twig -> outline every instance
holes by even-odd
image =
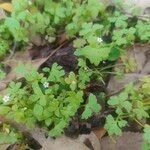
[[[144,125],[135,118],[134,119],[138,124],[144,128]]]
[[[11,52],[10,50],[10,54],[9,58],[10,60],[13,56],[15,52],[17,45],[17,43],[15,39],[13,45]]]
[[[116,110],[114,109],[109,109],[105,111],[101,114],[99,115],[97,115],[98,120],[99,119],[106,118],[107,115],[114,112]]]
[[[58,50],[64,46],[67,42],[66,41],[63,43],[50,53],[51,54],[47,57],[46,61],[47,60],[55,54]]]
[[[122,88],[114,92],[107,95],[107,97],[110,97],[120,93],[120,92],[124,90],[124,87],[122,87]]]

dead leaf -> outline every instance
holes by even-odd
[[[30,65],[34,67],[34,69],[38,70],[40,66],[55,54],[65,43],[64,43],[50,53],[49,56],[48,56],[44,58],[34,59],[36,60],[31,60],[31,58],[28,51],[27,50],[25,51],[16,52],[14,56],[10,59],[9,58],[9,57],[4,60],[4,64],[9,65],[11,68],[11,72],[2,80],[0,80],[0,85],[3,85],[1,86],[0,87],[0,91],[4,90],[11,81],[17,79],[17,80],[22,78],[23,76],[24,75],[17,74],[15,70],[15,69],[18,65],[19,63],[24,64],[32,64]]]
[[[103,137],[106,133],[107,132],[105,128],[96,128],[98,129],[94,129],[93,131],[95,135],[96,135],[99,140]]]
[[[109,95],[114,95],[115,93],[117,94],[123,90],[126,84],[129,84],[131,82],[135,82],[139,80],[143,75],[144,77],[144,74],[133,73],[129,73],[127,74],[126,74],[122,77],[124,78],[118,78],[114,76],[112,76],[110,80],[107,88]]]
[[[31,35],[29,41],[33,44],[37,46],[39,46],[43,45],[43,41],[40,35],[36,34],[37,35]]]
[[[94,132],[89,133],[91,134],[85,134],[79,135],[78,140],[79,141],[83,143],[88,147],[90,148],[88,149],[95,150],[100,150],[100,144],[99,140],[95,134],[94,133]]]
[[[8,60],[10,59],[6,60],[8,59],[5,60],[5,64],[10,66],[11,67],[11,71],[4,79],[0,81],[0,90],[4,90],[6,88],[7,84],[11,82],[11,81],[15,79],[19,79],[23,77],[23,75],[17,74],[15,70],[15,68],[20,64],[18,63],[27,64],[31,64],[37,71],[38,69],[47,59],[48,58],[43,58],[32,60],[31,61],[31,57],[29,55],[28,51],[23,51],[25,52],[17,52],[12,59]]]
[[[41,148],[42,146],[42,150],[74,150],[89,150],[89,148],[80,141],[76,139],[74,139],[64,136],[59,137],[55,139],[54,139],[50,137],[46,138],[45,135],[46,131],[44,129],[37,127],[36,127],[33,129],[28,129],[24,124],[18,123],[16,121],[9,119],[8,119],[4,116],[0,115],[0,121],[4,123],[10,124],[13,127],[18,130],[29,140],[34,140],[36,145]]]
[[[91,149],[96,150],[100,150],[100,144],[99,140],[93,132],[92,132],[89,134],[84,134],[78,136],[80,137],[76,138],[71,138],[64,135],[56,138],[57,139],[54,139],[50,137],[46,138],[44,134],[48,132],[46,130],[38,127],[36,127],[33,129],[28,129],[25,124],[18,123],[15,121],[11,119],[9,119],[2,115],[0,115],[0,122],[6,123],[9,124],[13,127],[18,130],[30,141],[32,141],[31,140],[35,142],[35,144],[43,150],[89,150]]]
[[[66,41],[67,40],[67,36],[66,33],[62,33],[59,37],[57,44],[60,45]]]
[[[68,137],[64,136],[62,136],[55,139],[55,140],[50,138],[50,137],[46,140],[45,141],[42,145],[42,150],[90,150],[87,146],[83,145],[85,144],[81,142],[76,140],[77,139],[72,139]]]
[[[45,136],[46,131],[41,129],[37,127],[36,127],[33,129],[29,129],[26,127],[27,126],[21,123],[19,123],[12,119],[8,119],[6,116],[2,115],[0,115],[0,122],[5,123],[10,125],[14,128],[22,133],[24,137],[25,137],[30,141],[28,142],[32,141],[36,146],[41,148],[41,147],[40,143],[41,145],[45,140],[46,139]]]
[[[5,83],[0,83],[0,91],[4,90],[7,86]]]
[[[111,137],[113,138],[113,140],[108,136],[101,139],[100,144],[101,142],[101,149],[104,150],[141,150],[141,146],[143,141],[142,138],[142,133],[129,132],[125,132],[121,135],[123,136],[116,137],[116,136]]]
[[[1,144],[0,146],[0,150],[5,150],[11,145],[7,144]]]
[[[13,67],[11,72],[6,76],[6,78],[1,81],[1,83],[6,84],[7,84],[12,81],[12,80],[17,79],[17,80],[23,77],[23,75],[17,74],[14,69],[18,66],[20,62],[23,64],[31,64],[31,66],[33,66],[37,71],[39,67],[45,62],[46,58],[41,58],[43,59],[38,59],[31,61],[23,62],[25,61],[17,61],[19,62],[15,64],[17,65],[12,65],[15,67]]]
[[[6,16],[6,15],[3,9],[0,9],[0,20],[5,18]]]
[[[109,95],[114,95],[114,93],[119,93],[125,86],[127,84],[130,82],[135,82],[137,81],[144,76],[150,73],[150,69],[149,65],[150,63],[149,58],[150,46],[149,44],[145,45],[137,45],[139,44],[135,45],[135,46],[128,49],[127,50],[127,58],[134,58],[136,63],[137,63],[137,66],[133,72],[125,73],[123,77],[122,75],[122,78],[118,78],[115,76],[111,76],[110,80],[108,84],[107,88]],[[116,67],[117,68],[121,70],[124,70],[122,63],[123,62],[118,61],[115,68],[116,71]],[[121,67],[118,67],[119,66]]]
[[[2,3],[1,5],[0,3],[0,8],[1,8],[9,12],[12,12],[13,10],[12,4],[10,3]]]

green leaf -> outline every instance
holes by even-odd
[[[10,29],[9,30],[14,32],[15,31],[19,29],[20,28],[20,24],[16,19],[7,17],[5,21],[6,26]]]
[[[118,99],[119,97],[120,102],[126,101],[128,98],[128,93],[124,92],[122,92],[120,93]]]
[[[122,108],[124,108],[128,111],[126,112],[130,112],[132,108],[132,106],[131,102],[127,101],[128,99],[128,93],[126,92],[122,92],[119,96],[115,96],[111,97],[110,98],[107,103],[111,106],[116,106],[117,107],[116,112],[117,114],[121,114],[122,112]]]
[[[100,62],[107,59],[109,55],[110,51],[110,48],[106,47],[99,47],[98,45],[96,46],[85,46],[84,48],[76,50],[75,54],[79,56],[83,56],[88,59],[89,59],[91,63],[96,64],[94,65],[98,66]]]
[[[86,61],[80,58],[78,60],[78,66],[81,67],[86,68],[86,66],[87,68]]]
[[[55,112],[59,107],[59,101],[55,99],[51,102],[50,103],[50,104],[48,108],[49,111],[51,112]]]
[[[35,104],[33,111],[34,115],[38,118],[42,116],[43,112],[43,107],[41,105],[37,104]]]
[[[89,70],[85,68],[86,69],[80,68],[78,72],[79,74],[79,78],[78,76],[79,82],[78,80],[78,85],[81,89],[85,89],[88,82],[90,82],[90,79],[92,78],[90,78],[92,74],[93,73]]]
[[[11,89],[10,90],[14,91],[12,92],[17,92],[21,87],[22,83],[21,82],[15,83],[16,82],[11,82],[9,85],[9,86]]]
[[[150,95],[150,91],[149,93],[150,89],[150,85],[149,87],[150,83],[150,77],[148,76],[146,76],[141,79],[141,80],[143,84],[142,85],[142,89],[143,93],[146,93],[146,95]]]
[[[109,54],[109,58],[107,58],[111,61],[114,61],[118,59],[120,55],[120,52],[118,47],[112,47],[110,53]]]
[[[113,105],[118,105],[119,104],[119,100],[117,96],[114,96],[110,98],[107,103],[110,105],[115,106]]]
[[[127,125],[127,121],[125,120],[120,120],[122,121],[118,121],[118,126],[121,128],[126,126]]]
[[[63,133],[63,129],[66,127],[67,123],[65,120],[61,120],[60,122],[56,124],[54,128],[49,132],[49,135],[53,137],[58,136],[59,136]]]
[[[137,108],[133,109],[133,111],[137,118],[140,120],[143,118],[148,118],[149,116],[149,114],[141,107],[139,108]]]
[[[142,150],[149,150],[150,144],[146,142],[143,142],[142,145]]]
[[[123,45],[130,44],[134,41],[135,37],[135,35],[134,35],[136,30],[134,30],[136,29],[132,27],[128,29],[124,28],[125,29],[118,29],[114,30],[113,35],[113,37],[112,37],[115,43],[119,46]]]
[[[130,112],[132,109],[132,104],[128,101],[126,101],[122,103],[122,106],[128,111],[126,112]]]
[[[92,116],[92,113],[98,113],[101,109],[100,103],[99,105],[97,102],[96,96],[91,93],[89,96],[89,99],[88,104],[86,104],[84,112],[82,114],[82,119],[86,119]]]
[[[2,115],[4,115],[9,114],[7,113],[11,110],[10,107],[6,106],[2,106],[1,104],[0,109],[0,114]]]
[[[39,101],[39,104],[42,106],[46,106],[47,100],[45,95],[41,96],[41,97]]]
[[[14,110],[13,116],[15,120],[15,121],[20,122],[24,122],[25,120],[25,115],[23,111],[22,109],[22,111],[20,110],[21,111],[17,110],[15,112]]]
[[[78,39],[74,40],[74,47],[79,48],[83,47],[86,43],[86,40],[84,39]]]
[[[45,120],[45,123],[48,128],[51,124],[52,122],[52,120],[53,119],[49,118]]]
[[[89,101],[87,105],[90,109],[91,108],[92,111],[96,113],[98,113],[101,109],[101,108],[100,104],[97,103],[97,99],[96,96],[91,93],[89,96]]]
[[[71,90],[74,91],[76,89],[77,85],[77,80],[75,74],[72,72],[70,72],[69,75],[65,80],[66,83],[70,85]]]
[[[122,15],[119,11],[115,11],[114,16],[109,18],[109,21],[116,24],[115,25],[118,29],[119,27],[126,28],[127,26],[127,21],[125,21],[129,18],[125,15]]]
[[[14,132],[10,132],[10,133],[5,134],[7,133],[0,133],[0,144],[8,143],[12,144],[18,141],[17,136]]]
[[[144,127],[144,136],[143,134],[144,141],[150,144],[150,125],[146,124]]]
[[[28,117],[26,120],[27,127],[32,128],[34,128],[36,123],[36,118],[32,116],[33,117]]]
[[[138,33],[138,37],[142,40],[145,41],[150,39],[150,24],[147,22],[143,22],[145,21],[138,20],[136,27],[137,33]]]
[[[48,79],[49,81],[56,82],[60,82],[61,81],[61,77],[65,75],[65,73],[61,66],[60,66],[56,63],[55,62],[52,66]]]
[[[106,123],[104,127],[107,129],[109,135],[115,135],[113,134],[117,135],[121,135],[122,133],[121,129],[118,127],[117,123],[111,115],[108,115],[106,118]]]
[[[122,120],[115,120],[112,115],[108,115],[106,118],[105,128],[107,129],[109,135],[119,135],[119,137],[122,133],[121,128],[125,126],[126,126],[127,122],[128,121]]]
[[[118,106],[115,112],[119,115],[123,114],[123,112],[121,108],[119,107]]]
[[[27,81],[33,83],[31,82],[35,82],[37,85],[37,81],[40,81],[42,79],[43,75],[43,74],[38,73],[35,69],[32,68],[32,70],[26,74],[25,73],[25,78]],[[33,87],[35,86],[33,85],[32,85]]]
[[[99,14],[99,13],[103,13],[106,7],[104,3],[103,5],[103,2],[95,0],[88,0],[87,10],[89,11],[89,15],[93,16],[92,17],[92,18],[96,18]]]
[[[0,58],[2,58],[7,52],[9,50],[9,44],[7,40],[4,40],[2,38],[0,38]],[[1,70],[1,67],[0,67],[0,78],[3,78],[4,77],[4,72]],[[1,34],[1,33],[0,33]],[[1,36],[2,36],[2,35]]]
[[[89,36],[93,35],[97,35],[99,32],[99,35],[103,27],[103,25],[98,24],[94,24],[91,22],[89,23],[83,23],[82,26],[82,31],[81,29],[79,33],[80,35],[81,36],[82,36],[87,39]]]
[[[24,63],[19,62],[18,66],[15,68],[15,72],[20,75],[23,75],[24,76],[31,72],[34,68],[32,64],[30,63],[22,64]]]
[[[84,112],[82,114],[82,119],[87,119],[91,117],[92,115],[92,110],[88,107],[86,105]]]
[[[50,72],[50,68],[46,67],[42,69],[44,73],[45,72],[47,73]]]

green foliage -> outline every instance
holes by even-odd
[[[118,28],[123,27],[121,28],[126,28],[128,24],[127,23],[128,18],[127,15],[122,14],[118,11],[115,12],[113,18],[112,15],[109,19],[110,22],[116,24],[114,25]]]
[[[134,58],[127,56],[123,56],[122,55],[121,60],[124,66],[124,72],[128,73],[129,72],[134,72],[137,68],[137,64],[135,58]]]
[[[121,135],[122,134],[122,130],[121,129],[127,125],[127,121],[122,119],[120,119],[116,118],[118,119],[114,119],[112,115],[108,115],[106,118],[106,122],[105,127],[107,129],[108,133],[110,136],[113,135]]]
[[[140,80],[143,82],[142,87],[142,92],[144,93],[148,93],[149,95],[150,88],[149,84],[150,86],[150,77],[148,76],[146,76]]]
[[[2,143],[8,144],[12,144],[19,141],[23,139],[22,135],[18,132],[15,131],[17,130],[15,130],[8,125],[7,124],[3,124],[1,128],[0,126],[0,144],[4,144]]]
[[[71,71],[68,77],[68,78],[65,79],[65,82],[70,85],[70,89],[74,91],[75,90],[77,86],[77,82],[75,74],[72,72]]]
[[[56,82],[56,83],[61,81],[61,77],[65,75],[64,69],[63,71],[61,66],[58,66],[58,64],[54,63],[51,69],[51,71],[48,78],[48,81],[55,82]],[[48,71],[49,72],[50,71],[49,68],[46,68],[42,70],[46,72]]]
[[[10,134],[2,133],[0,133],[0,144],[7,143],[11,144],[17,142],[18,140],[17,136],[16,138],[16,133],[12,132],[8,133]]]
[[[132,44],[133,40],[134,42],[135,36],[134,35],[136,30],[134,30],[136,29],[132,27],[127,29],[126,28],[122,29],[118,29],[114,30],[113,34],[113,38],[112,36],[114,42],[119,46],[124,45]]]
[[[136,38],[139,38],[144,41],[148,41],[150,37],[149,36],[149,26],[148,22],[139,20],[136,24],[136,22],[131,25],[130,20],[132,19],[120,12],[116,7],[114,11],[110,10],[107,10],[105,5],[101,3],[97,0],[88,0],[83,2],[79,1],[71,0],[56,1],[52,0],[45,0],[42,2],[39,0],[35,1],[31,0],[30,1],[24,0],[21,1],[17,0],[13,0],[12,3],[14,9],[10,16],[6,17],[0,25],[0,33],[5,31],[5,35],[3,34],[1,38],[6,40],[6,33],[8,34],[7,39],[13,38],[20,43],[24,43],[31,42],[31,34],[32,32],[32,37],[37,36],[45,37],[46,42],[54,42],[62,31],[66,32],[69,39],[75,38],[74,45],[77,50],[76,54],[80,57],[84,58],[89,59],[92,64],[98,66],[101,61],[105,60],[109,60],[109,53],[117,53],[115,60],[119,57],[120,53],[116,52],[115,49],[121,49],[133,43]],[[111,42],[106,39],[102,41],[97,40],[100,38],[102,39],[109,34]]]
[[[6,74],[1,68],[0,66],[0,80],[4,78],[5,78]]]
[[[106,60],[107,60],[110,52],[110,48],[106,47],[100,47],[99,45],[95,45],[93,46],[85,46],[84,48],[76,50],[76,54],[79,56],[84,56],[84,57],[89,59],[91,63],[92,63],[97,66],[98,66],[101,61]]]
[[[97,100],[95,95],[91,94],[89,96],[89,100],[87,104],[86,105],[84,112],[82,114],[82,119],[87,119],[92,116],[92,113],[98,113],[99,112],[101,108],[100,104],[97,103]]]
[[[140,39],[141,40],[146,41],[150,39],[150,24],[147,22],[142,22],[140,19],[137,23],[136,27],[137,31],[137,34]]]
[[[132,108],[132,105],[130,101],[128,101],[128,93],[124,92],[122,92],[119,96],[115,96],[110,98],[108,102],[109,105],[112,106],[116,106],[117,107],[116,112],[117,114],[121,114],[120,113],[122,114],[122,109],[123,111],[124,109],[128,112],[130,112]]]
[[[150,142],[150,125],[148,125],[146,124],[144,128],[144,140],[148,142],[149,144]]]
[[[71,72],[66,76],[62,67],[55,63],[54,63],[51,68],[52,69],[46,68],[43,69],[46,74],[40,73],[34,70],[27,72],[26,70],[25,79],[26,84],[24,85],[20,82],[16,83],[12,81],[7,89],[8,94],[0,98],[1,105],[0,106],[0,114],[5,115],[19,122],[25,123],[30,127],[35,127],[36,123],[40,123],[50,131],[49,134],[51,136],[57,136],[61,134],[63,130],[68,124],[71,118],[76,114],[77,110],[81,107],[84,100],[83,97],[83,89],[85,89],[85,84],[89,81],[89,77],[84,79],[84,81],[81,81],[81,77]],[[100,109],[100,105],[96,103],[96,98],[92,93],[89,98],[89,102],[87,105],[86,109],[89,108],[92,113],[95,112],[97,113]],[[82,82],[82,88],[80,88],[81,86],[80,82]]]
[[[67,126],[72,117],[74,117],[79,109],[83,110],[81,117],[81,119],[87,119],[101,110],[101,106],[97,101],[96,96],[91,93],[89,95],[87,104],[83,105],[86,101],[85,96],[86,98],[85,92],[87,85],[94,76],[95,83],[98,80],[104,81],[102,73],[99,69],[102,65],[103,61],[116,61],[122,54],[127,46],[132,45],[138,38],[144,42],[149,41],[150,37],[149,28],[149,22],[140,20],[136,21],[132,18],[122,13],[117,7],[113,10],[107,9],[105,5],[96,0],[54,0],[21,0],[12,0],[13,12],[1,21],[0,19],[0,57],[2,57],[8,52],[14,40],[16,42],[21,46],[26,46],[30,43],[32,43],[32,37],[36,36],[45,37],[45,44],[56,42],[61,33],[66,33],[68,41],[72,41],[75,49],[75,54],[78,58],[78,67],[76,73],[71,72],[66,75],[62,67],[55,63],[53,64],[51,68],[44,68],[42,73],[39,73],[27,64],[25,66],[21,64],[17,69],[17,72],[24,74],[25,79],[24,83],[17,82],[19,83],[12,82],[7,89],[7,95],[0,97],[0,114],[5,115],[16,120],[18,122],[24,123],[33,128],[36,124],[39,124],[48,130],[50,136],[57,136],[61,134]],[[108,105],[115,110],[115,117],[109,114],[106,118],[106,123],[105,127],[110,135],[121,135],[122,130],[121,129],[127,125],[127,121],[124,119],[129,118],[137,121],[149,117],[148,111],[149,109],[149,87],[150,81],[148,76],[142,80],[143,83],[140,89],[135,88],[132,84],[128,85],[122,93],[117,96],[110,97],[108,101]],[[128,62],[124,61],[126,72],[134,70],[135,66],[133,59],[129,59]],[[4,73],[0,70],[0,79],[4,77]],[[147,137],[148,131],[147,126],[144,130]],[[0,138],[6,135],[2,134]]]
[[[150,125],[146,124],[144,127],[144,135],[143,133],[144,142],[142,146],[142,150],[148,150],[150,146]]]
[[[6,115],[10,110],[11,109],[7,106],[0,106],[0,114],[2,115]]]
[[[135,121],[138,123],[143,119],[149,118],[149,114],[148,112],[150,107],[149,99],[150,93],[148,89],[149,89],[149,81],[150,77],[149,76],[145,76],[145,77],[141,79],[142,83],[142,86],[138,88],[136,87],[132,84],[128,84],[125,88],[123,92],[122,92],[117,96],[112,96],[108,101],[108,105],[113,108],[115,108],[116,117],[115,117],[116,119],[112,118],[114,117],[110,115],[106,117],[106,122],[105,127],[108,131],[109,134],[112,135],[114,134],[119,135],[121,134],[121,128],[120,124],[121,124],[123,128],[127,123],[124,122],[124,118],[130,118],[130,119]],[[147,135],[149,131],[149,126],[144,126],[148,128],[144,129],[144,130],[147,134],[144,136],[145,139],[149,137]],[[123,123],[119,123],[120,120]],[[140,124],[141,126],[141,123]],[[142,126],[143,128],[143,125]]]
[[[0,58],[1,58],[7,53],[9,49],[9,45],[7,41],[3,40],[0,38]]]
[[[91,75],[92,77],[92,72],[86,68],[80,68],[79,71],[79,77],[78,75],[79,80],[78,85],[81,89],[85,89],[87,84],[90,80]]]

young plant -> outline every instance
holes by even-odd
[[[22,135],[20,135],[22,134],[16,131],[16,130],[11,127],[9,126],[11,125],[3,124],[4,125],[0,124],[0,144],[4,144],[2,143],[8,144],[12,144],[19,141],[21,142],[23,139]]]
[[[149,140],[146,138],[150,136],[149,131],[149,125],[144,125],[140,122],[144,119],[145,121],[148,117],[149,119],[149,112],[148,114],[150,107],[149,98],[150,94],[149,90],[150,77],[148,76],[147,76],[142,79],[141,78],[142,84],[142,86],[138,88],[136,87],[132,84],[130,84],[126,86],[124,91],[122,92],[117,96],[113,96],[108,100],[108,104],[110,108],[111,107],[115,109],[115,116],[109,115],[106,117],[106,121],[105,128],[107,129],[108,133],[110,136],[115,134],[116,135],[121,135],[122,131],[121,128],[125,127],[128,123],[127,120],[129,119],[134,121],[140,125],[144,128],[144,138],[148,143],[149,145]]]
[[[54,63],[51,68],[44,68],[42,73],[39,73],[31,68],[29,72],[20,67],[19,70],[23,70],[25,79],[24,83],[19,82],[15,83],[15,82],[10,83],[5,96],[1,96],[0,101],[0,114],[5,115],[10,118],[14,119],[18,122],[24,123],[30,127],[33,127],[38,124],[47,129],[50,136],[56,136],[60,135],[68,124],[71,118],[76,116],[78,109],[86,107],[81,116],[82,119],[87,119],[93,115],[93,113],[98,113],[101,109],[101,108],[95,95],[91,93],[85,96],[84,92],[88,84],[94,75],[103,81],[101,73],[98,69],[105,61],[111,63],[117,60],[124,52],[126,47],[133,45],[136,40],[141,39],[143,43],[149,41],[149,23],[141,20],[136,21],[132,18],[122,13],[118,8],[110,9],[97,0],[47,0],[21,0],[12,0],[13,12],[0,22],[0,57],[3,57],[10,48],[8,47],[15,41],[21,46],[26,46],[30,43],[34,43],[32,40],[37,36],[43,38],[45,45],[55,44],[62,33],[66,35],[69,43],[71,41],[75,49],[75,54],[77,57],[79,62],[77,70],[77,73],[71,72],[66,75],[64,70],[58,64]],[[116,116],[108,115],[106,118],[106,123],[105,127],[110,135],[114,134],[119,135],[121,134],[121,129],[127,125],[127,118],[130,118],[138,122],[143,118],[145,119],[149,117],[147,112],[149,108],[148,95],[149,97],[149,78],[146,78],[140,90],[135,88],[131,85],[127,86],[125,90],[119,96],[111,97],[108,101],[109,106],[115,109]],[[134,69],[132,61],[129,61],[126,71]],[[146,126],[144,131],[146,135],[149,133],[149,127]],[[134,23],[130,23],[132,19]],[[0,72],[2,78],[3,74]],[[84,98],[87,97],[88,101]]]
[[[41,125],[49,130],[49,136],[57,136],[62,134],[63,130],[68,124],[71,118],[75,116],[79,108],[82,107],[82,103],[84,102],[84,93],[85,85],[90,80],[86,77],[84,81],[81,81],[80,75],[84,75],[80,72],[78,76],[71,72],[67,75],[69,76],[65,76],[65,73],[61,66],[60,67],[57,63],[53,63],[52,68],[44,68],[43,71],[45,72],[46,76],[42,73],[38,73],[37,71],[33,70],[25,74],[26,85],[24,85],[20,82],[17,83],[11,82],[7,90],[7,95],[0,98],[1,105],[0,106],[0,114],[5,115],[9,118],[11,118],[18,122],[25,123],[29,127],[34,127],[35,125],[40,123]],[[96,98],[93,94],[89,94],[89,103],[85,106],[85,110],[83,113],[82,118],[91,117],[93,113],[98,113],[100,110],[100,106],[101,105],[97,104]]]

